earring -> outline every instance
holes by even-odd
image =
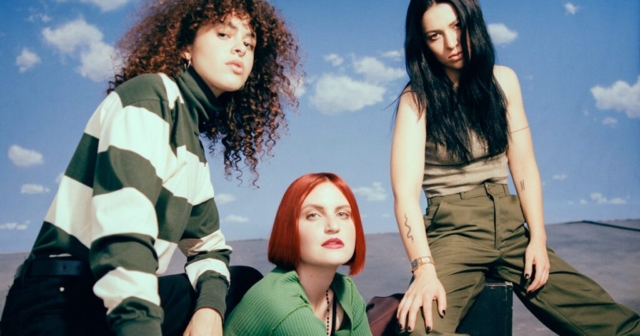
[[[187,70],[190,66],[191,68],[191,59],[187,59],[187,62],[183,64],[184,68],[184,70]]]

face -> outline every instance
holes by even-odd
[[[242,20],[235,16],[230,16],[222,23],[203,25],[197,32],[193,44],[189,46],[185,52],[185,57],[189,60],[196,71],[210,87],[216,97],[225,92],[237,91],[244,85],[252,69],[254,58],[254,51],[256,42],[254,33],[250,28],[248,19]]]
[[[448,3],[436,3],[428,8],[421,19],[427,45],[437,60],[444,66],[445,70],[448,74],[459,72],[462,68],[464,64],[462,49],[460,45],[460,39],[461,33],[457,15],[453,6]]]
[[[346,198],[338,188],[330,182],[325,182],[315,187],[303,202],[298,223],[298,227],[300,238],[300,261],[298,267],[305,266],[323,266],[336,267],[346,263],[352,258],[355,248],[355,226],[351,217],[351,208]]]

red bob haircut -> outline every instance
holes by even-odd
[[[300,244],[298,226],[298,222],[303,202],[315,187],[325,182],[330,182],[340,190],[347,200],[351,208],[351,215],[355,228],[355,249],[352,258],[345,264],[350,266],[350,275],[355,275],[361,272],[364,267],[366,248],[361,218],[354,194],[343,179],[332,173],[314,173],[301,176],[290,185],[283,196],[276,215],[269,242],[268,251],[268,260],[279,267],[292,270],[296,268],[300,260]]]

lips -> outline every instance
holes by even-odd
[[[336,238],[331,238],[323,243],[322,246],[323,247],[333,249],[343,248],[344,244],[340,239]]]
[[[241,62],[237,60],[233,60],[226,63],[231,69],[233,73],[240,75],[244,73],[244,64]]]
[[[458,53],[452,55],[448,57],[449,59],[453,61],[457,61],[462,59],[462,52],[458,52]]]

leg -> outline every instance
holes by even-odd
[[[51,277],[38,277],[18,278],[12,286],[7,297],[2,319],[1,332],[2,336],[23,335],[110,335],[106,322],[106,310],[101,301],[92,292],[93,280],[75,276],[53,276]]]

